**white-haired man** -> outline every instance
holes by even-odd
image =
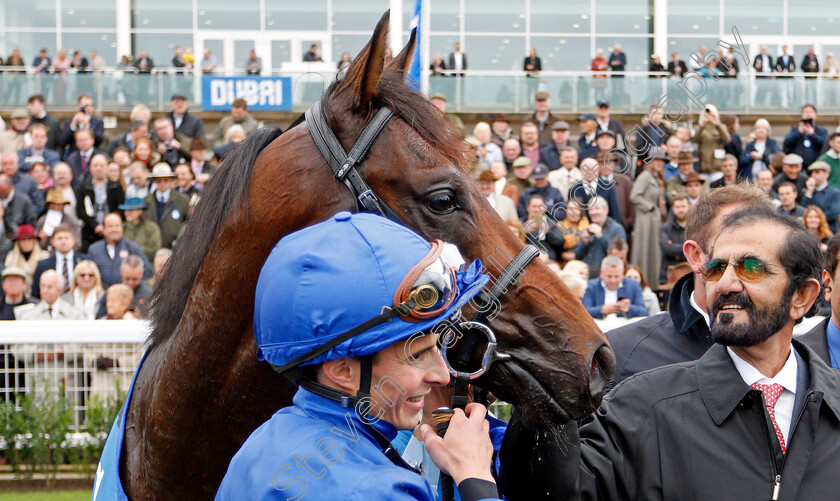
[[[64,290],[65,282],[63,276],[53,269],[49,269],[41,274],[39,284],[41,301],[31,310],[25,313],[21,316],[20,320],[82,320],[86,319],[86,315],[72,304],[60,297]]]

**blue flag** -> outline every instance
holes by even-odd
[[[409,31],[416,28],[416,46],[414,55],[407,80],[407,84],[413,89],[417,91],[421,90],[422,73],[421,75],[422,64],[421,49],[423,44],[421,42],[422,38],[421,29],[422,24],[421,19],[423,0],[415,0],[415,7],[413,15],[410,22]]]

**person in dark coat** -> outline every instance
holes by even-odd
[[[91,245],[88,253],[91,259],[99,268],[103,285],[107,288],[111,285],[122,282],[122,276],[120,272],[120,268],[124,260],[130,256],[136,256],[142,261],[144,271],[141,281],[150,278],[153,274],[153,269],[140,246],[136,243],[124,238],[122,218],[119,213],[113,212],[106,216],[103,225],[104,238]]]
[[[48,135],[48,140],[46,144],[46,148],[53,151],[59,151],[60,145],[60,139],[61,125],[59,120],[47,113],[44,96],[40,94],[36,94],[29,97],[27,108],[30,115],[30,125],[38,123],[42,124],[47,127]]]
[[[189,216],[189,198],[175,190],[176,176],[169,165],[162,162],[155,166],[150,177],[154,184],[154,190],[148,194],[144,201],[148,207],[147,217],[159,225],[161,232],[161,245],[165,248],[172,248],[172,244],[176,239]]]
[[[527,188],[519,198],[517,210],[521,220],[524,221],[528,218],[527,210],[527,206],[531,198],[536,195],[540,196],[545,203],[547,214],[558,220],[566,219],[562,204],[566,201],[563,195],[555,188],[548,183],[548,168],[543,164],[537,164],[530,176],[534,183],[531,187]]]
[[[683,245],[686,239],[685,234],[686,217],[689,207],[689,201],[687,195],[679,195],[672,200],[671,213],[665,223],[660,227],[659,238],[660,251],[662,258],[659,275],[659,284],[664,284],[668,283],[668,267],[687,261],[683,252]]]
[[[4,208],[2,218],[7,232],[13,235],[21,224],[29,224],[34,226],[37,219],[37,212],[31,200],[27,194],[14,189],[14,184],[9,176],[0,173],[0,203]],[[10,196],[12,200],[8,200]]]
[[[768,195],[759,188],[749,184],[743,184],[724,187],[702,194],[695,207],[687,213],[683,250],[684,256],[695,271],[680,278],[671,290],[668,311],[610,331],[606,334],[616,357],[616,367],[611,381],[617,383],[636,373],[670,364],[697,360],[711,345],[708,325],[704,318],[707,313],[705,298],[705,282],[699,273],[711,249],[711,245],[724,217],[750,206],[773,207]]]
[[[734,266],[714,267],[707,275],[706,302],[713,305],[711,334],[716,343],[697,361],[667,366],[640,374],[621,382],[607,396],[591,422],[579,427],[574,420],[564,425],[562,444],[535,431],[515,415],[506,432],[500,455],[500,486],[503,492],[515,492],[523,499],[535,499],[537,493],[550,492],[555,499],[734,500],[765,498],[813,501],[832,498],[840,486],[840,381],[840,373],[831,369],[811,350],[792,338],[794,324],[815,311],[815,301],[820,292],[821,255],[817,238],[796,223],[768,208],[740,211],[729,220],[713,245],[712,260],[733,263],[750,254],[767,265],[781,263],[782,271],[741,279]]]
[[[172,110],[166,115],[173,124],[175,132],[187,137],[192,138],[205,137],[204,129],[204,125],[201,119],[197,116],[189,113],[187,109],[188,107],[186,96],[177,93],[172,95],[170,104]]]
[[[586,262],[589,267],[589,279],[598,277],[602,259],[606,256],[609,243],[616,237],[626,240],[626,232],[620,224],[608,216],[608,203],[603,197],[597,196],[588,211],[588,216],[591,223],[581,233],[581,239],[575,248],[575,257]],[[590,205],[582,203],[579,207],[586,207]]]
[[[103,153],[92,157],[90,164],[90,179],[76,190],[76,208],[77,216],[82,223],[82,242],[81,251],[86,253],[91,244],[103,238],[103,222],[106,215],[112,212],[118,211],[119,205],[125,201],[125,194],[120,183],[106,178],[107,161]]]
[[[582,208],[588,208],[591,204],[590,200],[593,194],[602,197],[607,201],[609,212],[609,217],[620,224],[623,222],[620,202],[615,182],[600,181],[599,175],[601,168],[598,162],[593,158],[582,159],[580,166],[580,170],[583,176],[584,180],[575,184],[569,189],[569,199],[575,198],[579,200]]]
[[[92,98],[87,95],[83,94],[78,97],[77,102],[78,110],[73,117],[65,120],[61,133],[60,140],[60,146],[58,150],[62,155],[62,158],[66,159],[77,149],[74,135],[77,129],[90,129],[94,135],[94,146],[99,147],[102,143],[104,139],[104,124],[103,120],[94,116],[94,106]]]
[[[834,235],[829,241],[825,256],[825,262],[822,277],[825,290],[825,300],[831,304],[831,313],[829,317],[819,323],[807,333],[799,338],[801,342],[810,348],[827,364],[836,369],[840,369],[840,323],[840,290],[834,291],[840,277],[837,273],[838,269],[838,260],[840,260],[840,235]]]
[[[801,119],[797,124],[792,126],[783,143],[784,152],[787,154],[794,153],[802,157],[804,165],[808,166],[819,157],[824,145],[828,139],[828,133],[825,128],[816,124],[817,115],[815,107],[809,104],[803,106],[801,113]]]

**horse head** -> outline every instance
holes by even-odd
[[[368,120],[382,107],[388,107],[395,115],[376,140],[360,172],[374,191],[405,224],[429,239],[437,238],[457,244],[468,259],[481,259],[492,276],[498,278],[502,270],[524,245],[496,213],[469,174],[470,159],[462,141],[444,114],[406,84],[406,76],[415,45],[414,32],[405,48],[389,62],[384,61],[387,48],[388,16],[387,12],[379,22],[370,41],[349,67],[345,77],[332,85],[324,95],[323,103],[328,123],[346,151],[350,151]],[[578,300],[572,296],[560,279],[541,261],[537,260],[528,265],[503,297],[492,325],[503,351],[511,355],[510,359],[494,365],[479,383],[499,397],[516,405],[527,419],[536,423],[579,418],[597,408],[614,364],[614,357],[603,335]],[[353,196],[339,184],[342,199],[353,209]],[[329,170],[323,161],[316,160],[309,168]]]

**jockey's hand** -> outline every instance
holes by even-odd
[[[434,428],[426,424],[421,425],[421,430],[427,451],[436,465],[443,471],[449,474],[457,484],[468,478],[475,478],[495,483],[490,470],[493,452],[493,446],[489,436],[489,423],[485,418],[487,411],[483,404],[471,403],[466,406],[465,412],[456,408],[444,438],[438,436]]]

